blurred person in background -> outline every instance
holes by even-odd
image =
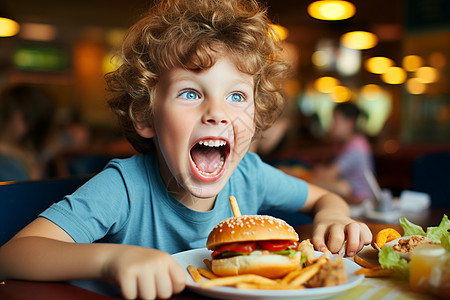
[[[364,170],[374,171],[373,155],[369,141],[359,128],[361,118],[367,118],[366,113],[360,109],[357,105],[351,102],[344,102],[336,105],[333,111],[333,121],[329,132],[329,136],[333,144],[332,157],[328,163],[315,166],[312,170],[309,181],[324,188],[339,194],[351,204],[357,204],[362,203],[365,199],[373,197],[370,188],[364,176]]]
[[[52,137],[55,106],[53,100],[43,91],[35,87],[27,85],[17,85],[8,87],[1,92],[0,97],[0,181],[14,181],[38,179],[43,178],[46,164],[49,158],[48,146]]]

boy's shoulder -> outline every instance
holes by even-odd
[[[247,152],[244,156],[242,160],[241,161],[243,165],[251,165],[255,166],[255,164],[263,163],[259,155],[255,153],[251,152]]]
[[[137,154],[127,158],[117,158],[113,159],[107,164],[106,168],[113,168],[117,170],[122,173],[129,173],[134,174],[147,173],[149,168],[152,164],[156,158],[156,154],[152,152],[151,153],[141,154]]]

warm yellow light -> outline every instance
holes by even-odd
[[[406,85],[406,90],[411,94],[422,94],[425,92],[426,88],[426,84],[425,84],[421,82],[416,78],[411,78],[407,80]]]
[[[424,62],[423,58],[417,55],[407,55],[409,56],[405,56],[402,61],[402,65],[405,70],[409,72],[413,72],[417,70],[418,68],[422,67]]]
[[[318,50],[319,51],[315,51],[312,56],[312,60],[313,64],[319,67],[322,67],[327,65],[330,61],[329,55],[324,51]]]
[[[284,40],[286,39],[288,35],[288,29],[280,25],[274,24],[270,24],[270,25],[275,32],[275,36],[271,38],[273,38],[276,40]]]
[[[379,94],[381,93],[382,89],[379,85],[373,84],[367,84],[361,88],[361,93],[363,98],[367,100],[375,100],[379,98]]]
[[[354,5],[349,2],[341,0],[341,1],[320,0],[314,2],[309,5],[307,9],[309,14],[313,17],[317,19],[324,20],[340,20],[347,19],[353,16],[356,10]]]
[[[397,67],[390,67],[385,73],[381,75],[382,80],[387,83],[390,84],[401,84],[405,82],[406,78],[407,77],[406,72],[403,68]]]
[[[121,60],[116,56],[115,56],[111,53],[109,53],[105,55],[102,60],[102,69],[105,74],[111,72],[115,71],[120,65],[121,64]]]
[[[360,50],[368,49],[372,48],[376,46],[378,42],[378,37],[374,34],[369,32],[363,31],[352,31],[354,32],[349,32],[342,35],[341,40],[341,44],[348,48]]]
[[[16,35],[19,31],[20,28],[19,23],[11,19],[0,17],[0,37],[10,37]]]
[[[352,95],[351,91],[348,87],[342,86],[335,86],[332,90],[331,94],[331,98],[332,98],[334,102],[339,102],[337,103],[349,101],[350,100]]]
[[[415,74],[417,79],[418,80],[423,83],[427,84],[428,83],[432,83],[438,81],[439,77],[439,72],[436,68],[430,67],[422,67],[418,69]]]
[[[339,80],[333,77],[326,76],[318,78],[315,82],[315,86],[317,90],[323,93],[331,93],[336,86],[339,85]]]
[[[394,66],[394,62],[390,59],[386,57],[378,56],[380,57],[373,57],[366,60],[365,64],[365,68],[370,72],[376,74],[382,74],[386,72],[390,67]]]

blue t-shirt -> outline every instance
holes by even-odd
[[[104,242],[137,245],[158,249],[172,254],[189,249],[205,247],[208,234],[217,223],[233,215],[228,198],[231,194],[236,197],[242,214],[256,214],[260,211],[271,209],[293,212],[298,211],[305,203],[308,193],[307,184],[303,181],[287,175],[262,161],[256,154],[247,153],[239,164],[222,191],[218,195],[213,209],[206,212],[194,211],[183,205],[169,193],[159,173],[158,160],[155,152],[142,155],[137,155],[127,159],[116,159],[111,161],[104,170],[73,193],[44,211],[41,216],[50,220],[62,228],[78,243]]]

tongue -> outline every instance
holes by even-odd
[[[195,146],[191,151],[192,158],[198,169],[205,172],[209,173],[213,173],[218,167],[220,162],[221,154],[219,148],[215,147],[214,148],[210,147],[199,146]]]

